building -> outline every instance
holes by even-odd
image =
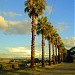
[[[75,47],[72,47],[71,49],[67,51],[67,61],[70,62],[75,62]]]

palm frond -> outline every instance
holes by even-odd
[[[33,4],[31,5],[29,1],[31,0],[26,0],[28,1],[25,1],[24,5],[26,6],[25,10],[23,11],[28,12],[29,17],[31,17],[34,13],[36,17],[37,16],[38,18],[39,15],[43,14],[43,13],[45,9],[45,1],[41,0],[41,2],[40,4],[40,0],[33,0]],[[31,10],[33,11],[28,11]]]

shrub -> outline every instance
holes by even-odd
[[[0,64],[0,70],[2,70],[2,64]]]
[[[22,70],[23,69],[25,68],[25,64],[19,64],[19,66]]]
[[[12,69],[10,64],[2,64],[2,70],[11,70]]]

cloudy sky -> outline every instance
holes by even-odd
[[[28,16],[27,13],[24,12],[24,7],[25,9],[24,2],[27,0],[12,0],[14,1],[8,0],[0,0],[0,57],[26,57],[30,56],[31,46],[31,20]],[[74,24],[75,24],[74,17],[75,17],[74,12],[75,6],[74,4],[75,0],[47,0],[47,4],[45,13],[43,14],[48,17],[48,21],[52,22],[53,26],[56,28],[62,39],[64,43],[66,48],[71,48],[71,47],[75,46],[75,32],[74,27],[75,29]],[[40,57],[41,53],[41,34],[40,36],[36,36],[36,47],[35,52],[36,56]],[[45,55],[48,55],[48,44],[46,40],[45,49]]]

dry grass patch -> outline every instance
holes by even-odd
[[[50,65],[45,66],[45,68],[52,68],[62,65],[60,64],[55,64],[57,65],[53,65],[49,66]]]

